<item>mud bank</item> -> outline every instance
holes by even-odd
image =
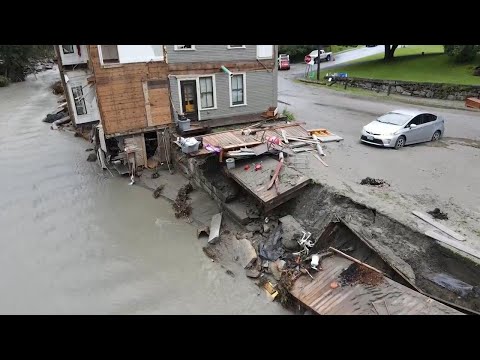
[[[347,196],[337,193],[334,189],[324,185],[316,184],[306,189],[298,198],[284,205],[280,211],[290,213],[315,237],[320,237],[318,248],[326,247],[339,236],[337,232],[330,230],[331,235],[336,232],[336,236],[322,235],[332,222],[344,224],[342,237],[356,238],[380,256],[382,260],[395,270],[414,288],[428,295],[474,311],[480,311],[479,285],[480,273],[480,266],[472,260],[437,244],[434,240],[411,227],[383,214],[375,209],[356,202]]]

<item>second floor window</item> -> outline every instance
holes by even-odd
[[[213,83],[213,77],[200,77],[199,80],[200,91],[201,107],[203,109],[213,108],[215,106],[214,102]]]
[[[73,45],[62,45],[62,48],[63,54],[72,54],[74,53],[74,49]]]
[[[77,115],[83,115],[87,114],[87,111],[85,101],[83,97],[83,93],[82,86],[74,86],[76,87],[72,87],[72,92],[75,104]]]
[[[244,75],[242,74],[236,74],[238,75],[233,75],[231,78],[231,100],[232,104],[230,105],[241,105],[245,104],[244,87]]]

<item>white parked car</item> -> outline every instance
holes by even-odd
[[[392,111],[379,117],[374,121],[363,127],[360,140],[365,143],[399,149],[407,145],[423,142],[439,140],[444,134],[444,119],[436,115],[418,110],[409,110],[404,109]]]

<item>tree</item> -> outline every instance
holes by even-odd
[[[7,78],[14,82],[18,81],[22,81],[25,79],[26,71],[30,66],[31,62],[38,59],[53,56],[53,46],[49,45],[0,45],[0,74],[4,75]]]
[[[389,60],[393,59],[395,50],[399,46],[397,45],[384,45],[385,47],[385,51],[384,60],[388,61]]]
[[[480,50],[480,45],[444,45],[444,51],[448,56],[453,57],[454,61],[460,63],[464,62],[468,62],[474,59]]]

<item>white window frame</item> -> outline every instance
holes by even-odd
[[[123,65],[123,64],[119,62],[117,63],[104,63],[102,51],[102,47],[101,45],[97,45],[97,50],[99,55],[100,63],[102,67],[102,68],[119,67]],[[117,54],[118,52],[118,44],[117,46]]]
[[[163,55],[160,57],[152,59],[148,61],[143,61],[139,62],[135,61],[131,62],[121,62],[120,53],[118,46],[120,45],[116,45],[119,58],[117,63],[104,63],[104,61],[102,51],[102,47],[101,45],[97,45],[98,54],[99,54],[100,63],[102,67],[103,68],[120,67],[127,64],[136,64],[154,62],[166,62],[165,56]],[[164,45],[162,45],[163,49]]]
[[[216,87],[216,83],[215,74],[211,74],[213,75],[205,75],[199,76],[196,78],[197,86],[197,101],[199,105],[199,110],[201,111],[216,110],[217,108]],[[207,78],[209,77],[213,78],[212,79],[213,99],[213,107],[203,108],[202,107],[201,100],[200,83],[199,79],[202,78]]]
[[[232,47],[231,45],[227,45],[227,49],[231,50],[234,49],[245,49],[246,47],[246,45],[242,45],[238,47]]]
[[[273,45],[271,45],[272,47],[272,53],[270,55],[263,57],[259,56],[258,53],[258,49],[259,51],[258,47],[263,45],[256,45],[257,59],[263,59],[265,60],[269,59],[273,59],[275,51],[275,46]],[[269,46],[270,46],[270,45],[266,45]]]
[[[192,51],[196,50],[196,49],[195,45],[192,45],[192,48],[179,48],[179,45],[174,45],[174,51]]]
[[[232,73],[232,76],[229,76],[229,91],[230,107],[234,107],[247,106],[247,97],[246,78],[246,72],[242,72],[240,73]],[[243,75],[243,97],[244,103],[242,104],[235,104],[235,106],[232,102],[232,81],[233,75]]]
[[[72,46],[72,52],[65,53],[64,48],[65,45],[61,45],[61,50],[63,55],[69,55],[76,54],[76,53],[74,46],[76,45],[70,45],[68,46]]]
[[[217,96],[216,87],[216,78],[215,74],[204,74],[200,75],[195,75],[183,76],[181,75],[176,77],[178,93],[179,107],[179,111],[183,113],[182,99],[181,90],[181,86],[180,82],[188,80],[195,80],[196,84],[197,101],[198,113],[198,120],[201,121],[201,112],[204,111],[217,110],[218,108]],[[210,108],[205,108],[205,109],[201,107],[200,90],[199,78],[203,78],[204,77],[212,77],[213,85],[213,93],[214,107]]]
[[[70,89],[73,101],[73,105],[75,108],[75,112],[77,116],[80,116],[89,115],[87,105],[85,100],[84,87],[82,84],[77,84],[75,83],[70,85]],[[83,114],[79,114],[78,111],[77,105],[77,101],[82,101],[83,106],[82,106],[85,112]],[[74,94],[74,89],[77,89],[75,88],[80,88],[81,94],[81,96],[76,98]]]

